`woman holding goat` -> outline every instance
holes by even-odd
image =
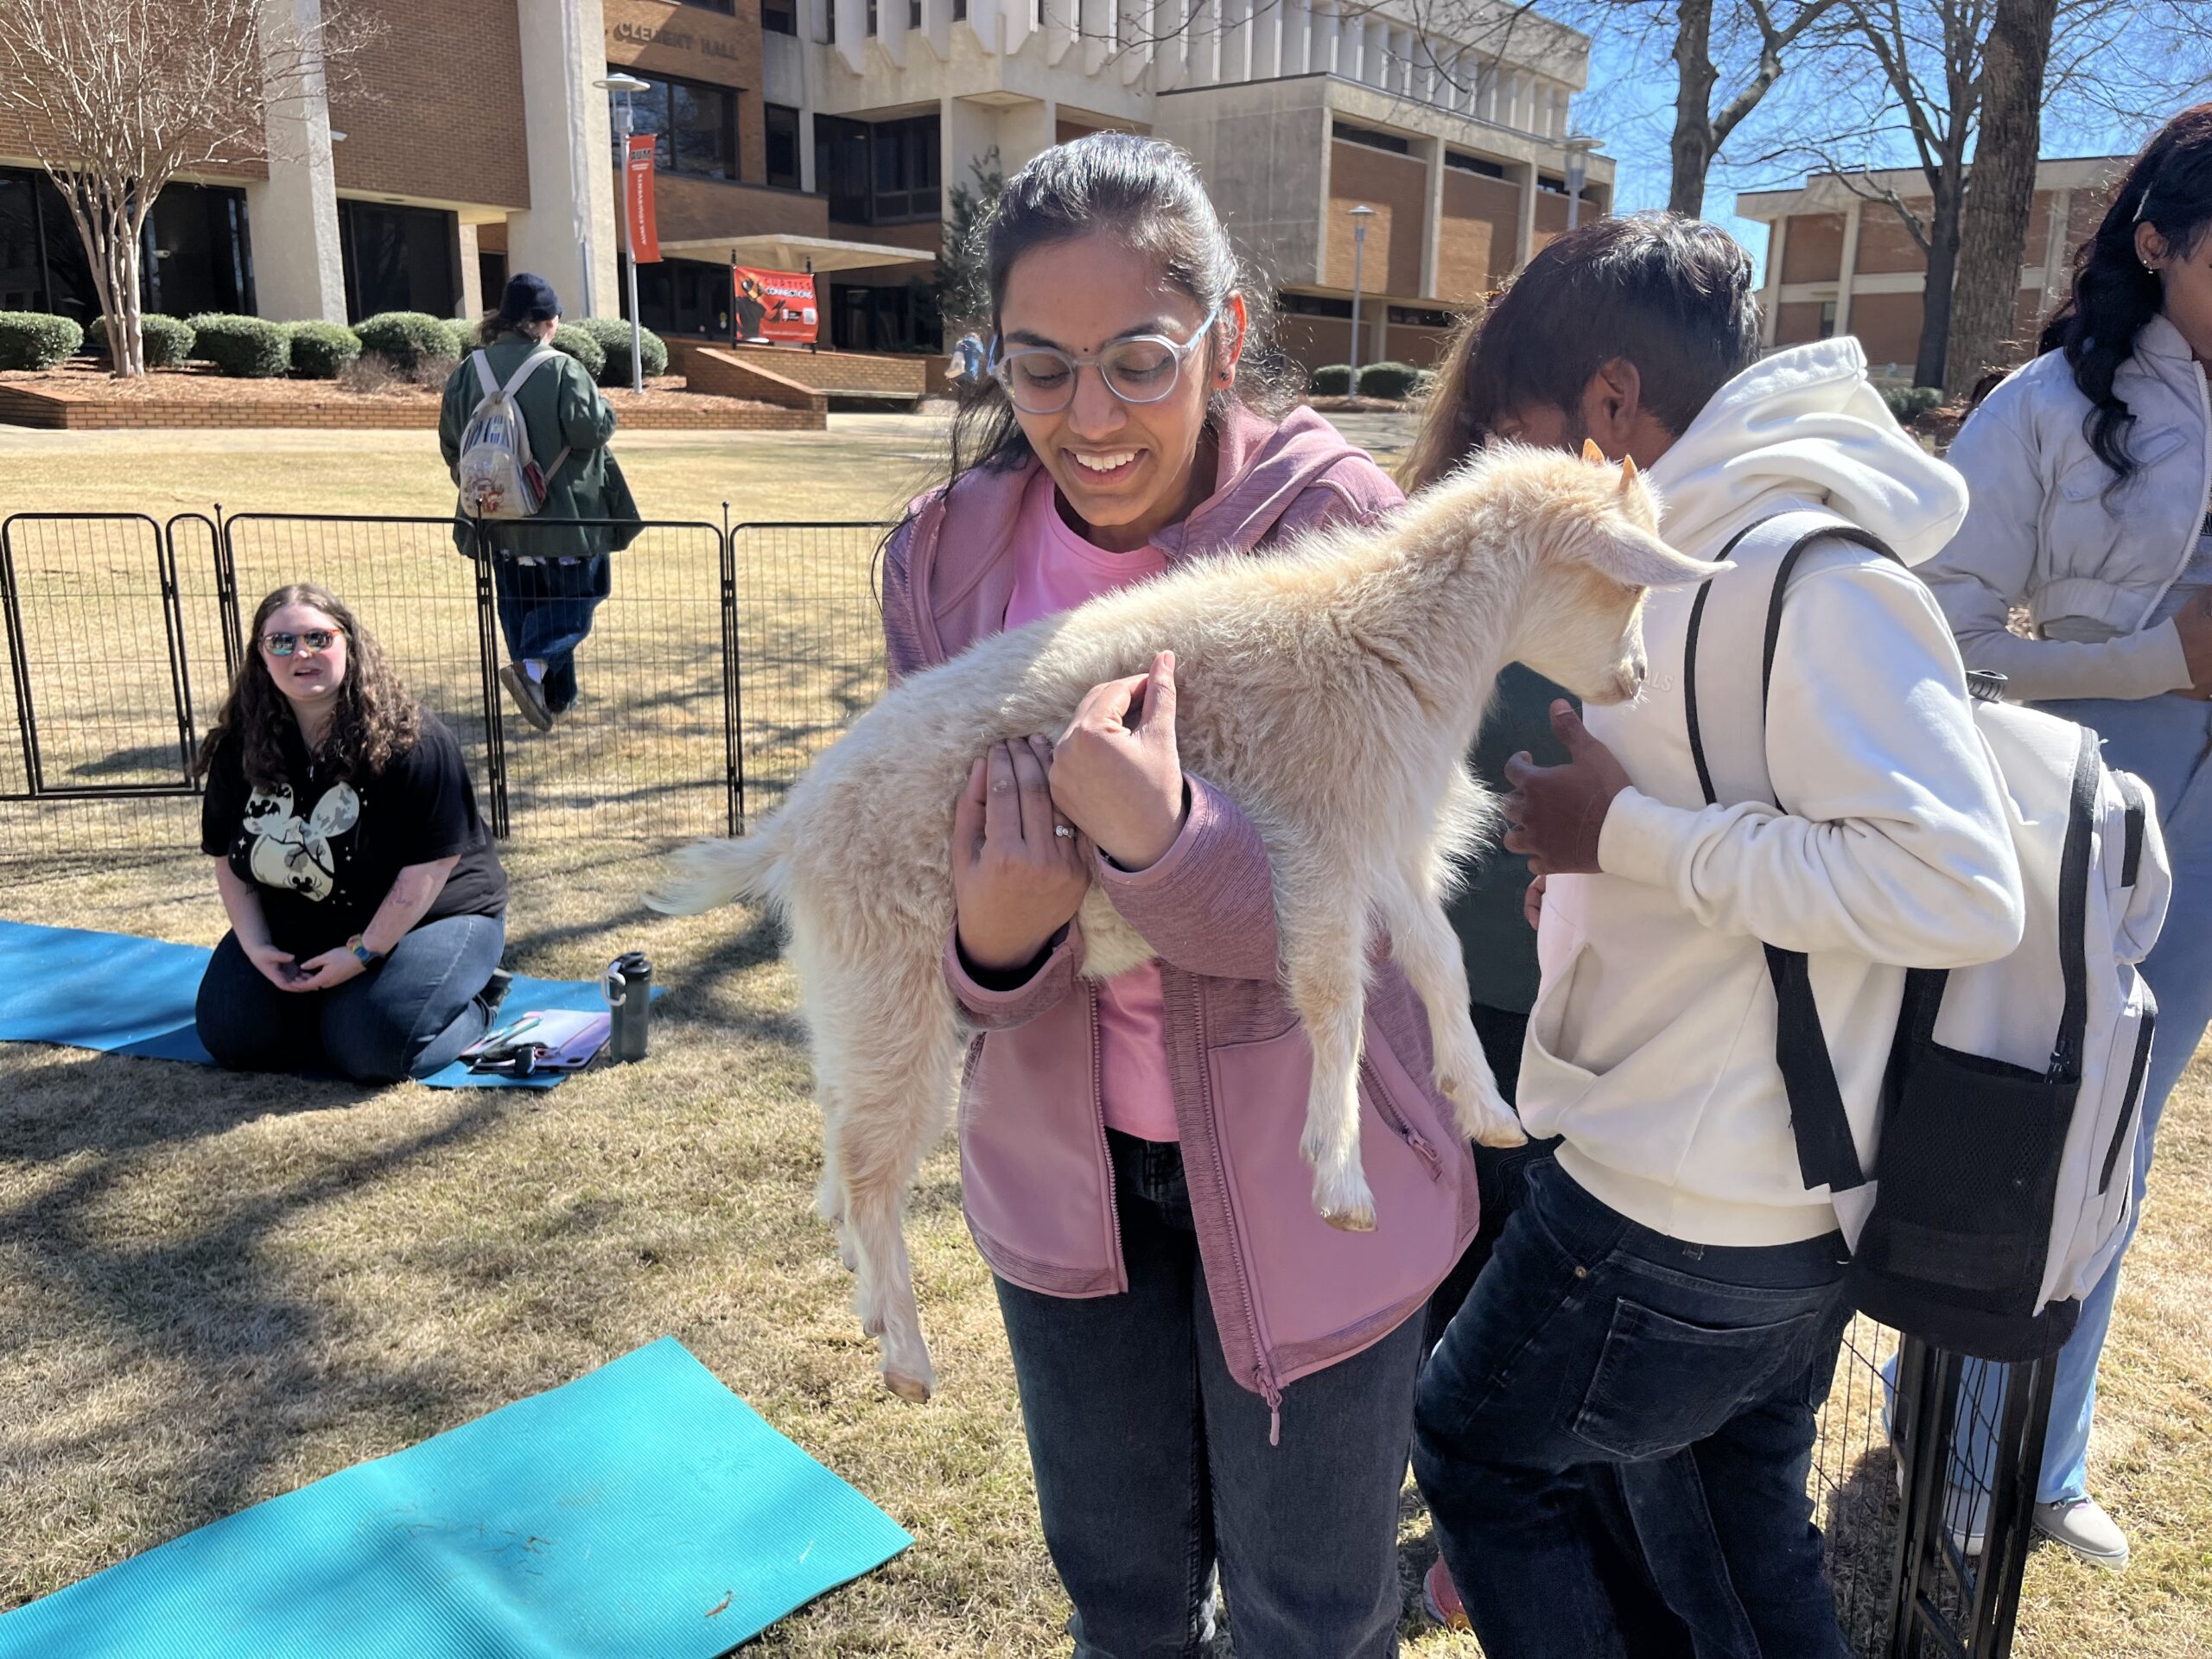
[[[1211,1638],[1217,1571],[1233,1603],[1240,1646],[1279,1659],[1391,1653],[1400,1605],[1395,1544],[1426,1300],[1474,1230],[1475,1182],[1449,1105],[1432,1091],[1425,1019],[1395,963],[1374,969],[1362,1080],[1379,1230],[1338,1232],[1316,1216],[1296,1131],[1307,1095],[1311,1049],[1279,983],[1270,869],[1254,824],[1177,759],[1174,661],[1164,653],[1144,675],[1095,687],[1070,726],[978,755],[955,823],[956,929],[943,957],[946,982],[975,1030],[959,1110],[964,1205],[973,1236],[994,1271],[1017,1374],[1047,1543],[1072,1602],[1078,1656],[1191,1651]],[[947,660],[979,639],[1199,556],[1260,553],[1300,530],[1374,518],[1400,498],[1375,465],[1309,410],[1282,417],[1253,350],[1260,310],[1188,158],[1165,143],[1105,132],[1045,152],[1012,180],[988,231],[991,366],[955,423],[951,477],[918,502],[887,545],[883,617],[895,677]],[[1077,912],[1094,879],[1159,954],[1156,963],[1102,982],[1083,978]]]

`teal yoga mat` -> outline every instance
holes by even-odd
[[[713,1659],[811,1599],[881,1564],[912,1541],[872,1503],[769,1427],[670,1336],[563,1387],[518,1402],[398,1453],[357,1466],[211,1524],[0,1618],[0,1659]]]
[[[134,936],[0,920],[0,1041],[37,1041],[137,1056],[213,1065],[194,1029],[194,1000],[211,953],[203,947]],[[599,986],[590,982],[550,982],[517,975],[502,1010],[503,1018],[531,1010],[591,1010],[605,1006]],[[563,1076],[511,1078],[475,1075],[456,1062],[423,1081],[430,1088],[553,1087]]]

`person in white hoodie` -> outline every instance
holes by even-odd
[[[2044,327],[2039,357],[2003,382],[1967,421],[1948,453],[1974,496],[1963,529],[1926,575],[1972,665],[2005,674],[2007,694],[2098,731],[2107,761],[2151,785],[2174,875],[2167,925],[2141,971],[2157,1001],[2156,1028],[2143,1092],[2129,1228],[2139,1218],[2162,1108],[2212,1022],[2212,102],[2168,121],[2124,175],[2096,234],[2078,251],[2071,293]],[[2126,1535],[2088,1492],[2087,1463],[2098,1367],[2121,1271],[2118,1258],[2088,1298],[2058,1361],[2037,1497],[2037,1527],[2088,1561],[2117,1567],[2128,1558]],[[1966,1465],[1986,1479],[1986,1432],[1975,1433]],[[2027,608],[2032,632],[2011,631],[2014,607]]]
[[[1687,734],[1681,668],[1694,589],[1652,594],[1643,616],[1651,676],[1633,703],[1553,717],[1572,759],[1556,768],[1511,763],[1507,841],[1536,871],[1541,982],[1523,1053],[1517,1109],[1530,1135],[1562,1137],[1554,1162],[1534,1171],[1495,1253],[1423,1375],[1414,1464],[1448,1565],[1484,1649],[1518,1659],[1608,1659],[1631,1652],[1592,1519],[1600,1497],[1623,1492],[1652,1577],[1702,1653],[1818,1659],[1844,1655],[1805,1486],[1815,1425],[1850,1312],[1840,1284],[1847,1255],[1827,1189],[1804,1185],[1776,1053],[1776,1008],[1762,943],[1806,953],[1859,1157],[1872,1159],[1877,1097],[1909,967],[1957,967],[2007,955],[2021,939],[2024,906],[1998,777],[1973,722],[1960,655],[1933,597],[1909,570],[1840,541],[1807,553],[1784,607],[1769,706],[1765,763],[1785,805],[1705,805]],[[1760,355],[1749,257],[1713,226],[1643,214],[1570,232],[1535,257],[1497,305],[1474,345],[1457,418],[1489,437],[1599,449],[1644,469],[1662,499],[1662,534],[1684,552],[1716,559],[1736,532],[1782,511],[1827,507],[1917,565],[1947,542],[1967,506],[1961,480],[1898,430],[1847,338]],[[1763,639],[1718,638],[1709,625],[1702,652],[1758,653]]]

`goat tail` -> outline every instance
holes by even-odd
[[[644,898],[651,909],[669,915],[695,915],[746,897],[782,903],[784,864],[787,850],[779,824],[772,823],[762,833],[739,840],[716,839],[694,842],[676,851],[658,885]]]

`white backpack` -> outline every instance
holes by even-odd
[[[509,520],[533,516],[543,507],[549,480],[571,453],[565,447],[542,474],[531,459],[526,424],[513,398],[535,372],[560,354],[543,346],[528,356],[503,386],[494,379],[486,353],[480,349],[470,355],[482,392],[462,434],[456,467],[460,491],[460,512],[469,517]]]
[[[2124,1237],[2155,1002],[2134,968],[2154,944],[2167,907],[2171,880],[2157,816],[2139,780],[2104,766],[2094,731],[1996,698],[1999,677],[1975,676],[1974,719],[2003,782],[2027,903],[2024,941],[2008,957],[1967,969],[1910,970],[1884,1092],[1874,1168],[1862,1169],[1813,993],[1814,968],[1803,954],[1765,947],[1777,1002],[1777,1061],[1787,1087],[1802,1177],[1809,1191],[1827,1186],[1853,1253],[1850,1275],[1858,1307],[1880,1321],[1955,1352],[2007,1363],[2050,1356],[2062,1345]],[[1739,570],[1699,590],[1689,626],[1684,679],[1690,745],[1707,801],[1775,800],[1765,760],[1765,701],[1789,578],[1807,549],[1848,543],[1861,558],[1896,558],[1876,537],[1826,512],[1797,511],[1752,525],[1723,553]],[[1754,638],[1764,626],[1764,652],[1698,652],[1701,631],[1731,641]]]

